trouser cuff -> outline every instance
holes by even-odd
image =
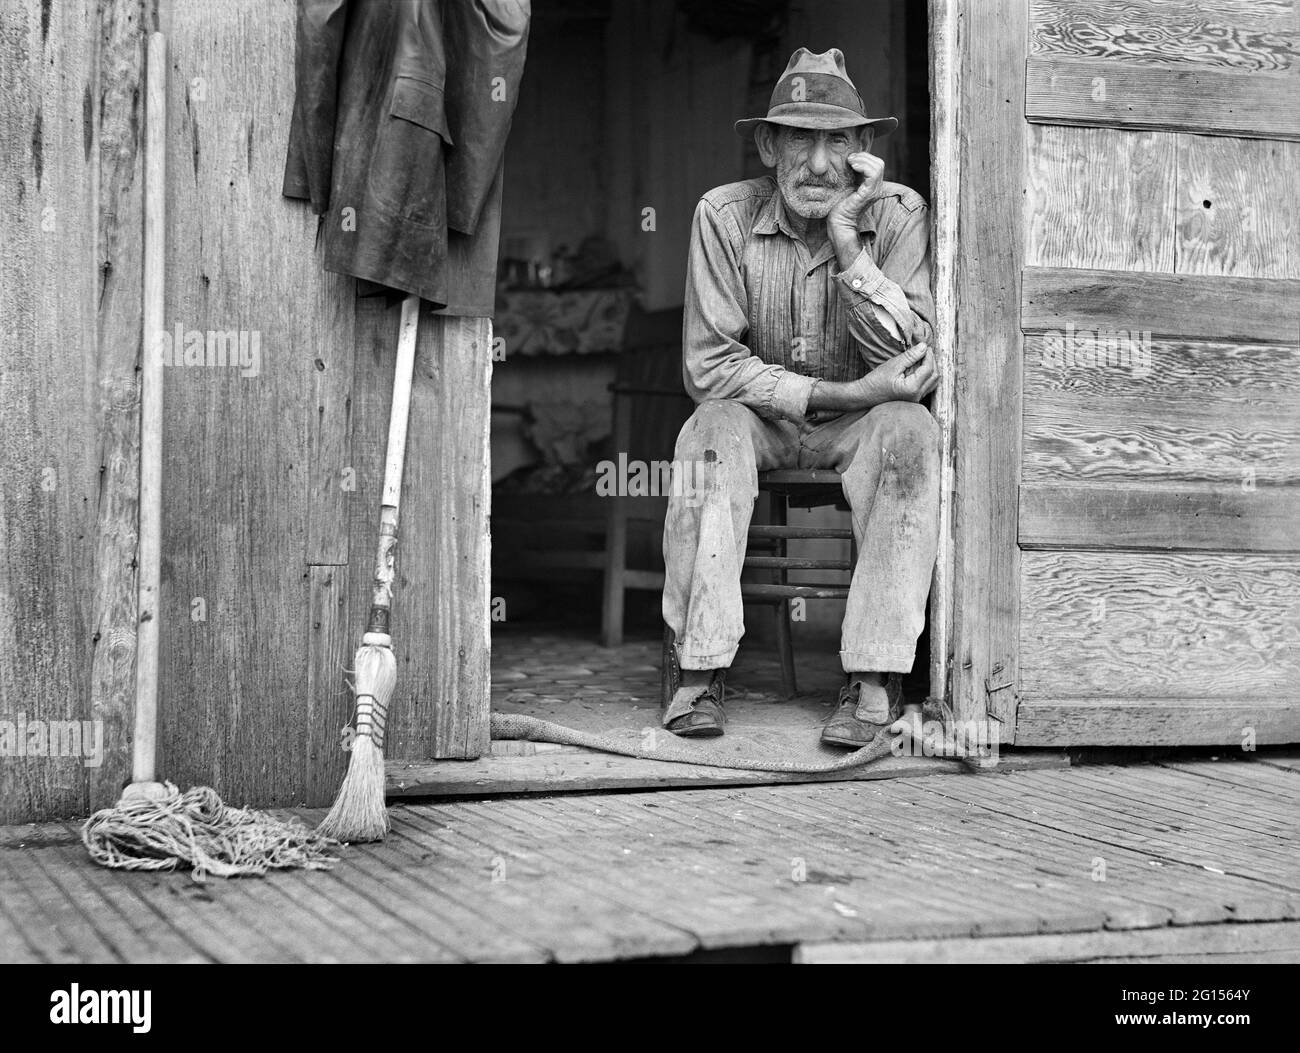
[[[912,671],[915,655],[915,646],[910,647],[879,648],[869,651],[840,651],[842,667],[846,673],[863,672],[891,672],[906,673]]]
[[[711,654],[698,654],[690,652],[678,644],[678,664],[680,668],[696,671],[705,670],[728,669],[732,663],[738,650],[738,646],[728,651]]]

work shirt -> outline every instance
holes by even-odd
[[[847,270],[840,271],[830,240],[814,255],[791,226],[775,179],[767,176],[717,187],[702,198],[694,215],[689,254],[683,325],[683,373],[686,390],[695,401],[735,398],[765,418],[803,421],[814,381],[854,381],[915,343],[931,340],[934,312],[930,281],[928,209],[918,193],[902,185],[884,181],[881,195],[865,207],[857,223],[864,248]],[[882,319],[892,319],[897,336]]]

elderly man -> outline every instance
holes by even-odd
[[[769,176],[718,187],[703,197],[694,213],[684,319],[684,381],[698,407],[679,434],[674,461],[703,482],[704,491],[671,497],[665,525],[663,617],[674,634],[681,685],[661,716],[665,727],[682,737],[723,734],[724,678],[744,630],[739,580],[760,470],[797,467],[839,470],[858,548],[843,625],[840,658],[847,679],[821,737],[824,743],[855,749],[870,743],[900,710],[899,674],[911,670],[937,553],[939,428],[920,402],[938,383],[929,342],[933,320],[926,204],[913,189],[883,180],[883,162],[869,152],[875,135],[893,131],[896,119],[868,117],[837,49],[818,55],[800,48],[778,81],[766,116],[737,122],[737,132],[753,135]]]

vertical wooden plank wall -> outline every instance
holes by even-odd
[[[174,0],[160,9],[160,27],[169,41],[166,324],[207,344],[233,332],[249,351],[249,366],[188,361],[165,370],[162,731],[159,770],[178,785],[209,784],[236,800],[283,804],[301,800],[309,737],[305,687],[309,448],[308,410],[316,381],[316,359],[334,360],[329,345],[347,334],[335,331],[326,283],[314,251],[316,217],[279,197],[284,151],[293,96],[294,6],[289,0],[211,4]]]
[[[487,751],[489,740],[489,516],[488,430],[490,415],[491,333],[489,320],[450,318],[422,311],[410,416],[393,612],[393,635],[399,679],[391,709],[384,753],[391,758],[472,758]],[[351,556],[343,621],[348,627],[343,643],[349,664],[368,612],[400,304],[366,299],[357,301],[352,455],[359,487],[350,498]]]
[[[1020,553],[1016,541],[1016,466],[1019,462],[1020,372],[1021,346],[1019,319],[1023,218],[1025,0],[965,3],[955,33],[956,97],[961,100],[959,179],[959,245],[955,278],[957,327],[955,490],[951,507],[956,526],[952,574],[951,701],[957,717],[966,721],[991,717],[1000,722],[1002,741],[1013,738],[1018,648],[1016,633],[1019,616],[1018,574]]]
[[[929,608],[930,652],[929,658],[930,696],[952,701],[952,673],[955,465],[956,357],[957,314],[956,275],[960,181],[962,100],[958,91],[961,73],[960,0],[929,0],[927,26],[929,35],[928,68],[930,132],[931,241],[936,322],[933,342],[939,368],[939,382],[931,402],[941,430],[939,542]]]
[[[345,672],[361,634],[372,564],[391,380],[397,306],[355,299],[354,283],[321,270],[315,216],[279,194],[294,82],[294,0],[180,0],[47,4],[31,0],[0,12],[0,202],[7,219],[0,283],[3,330],[0,489],[0,733],[10,754],[18,727],[53,720],[101,720],[105,754],[98,768],[65,756],[0,756],[0,823],[77,815],[114,802],[129,775],[134,665],[136,506],[138,484],[143,53],[146,33],[161,27],[169,43],[167,327],[182,334],[177,362],[165,369],[164,538],[160,774],[181,785],[211,784],[231,802],[267,805],[329,802],[347,761],[339,733],[351,714]],[[490,323],[426,316],[420,344],[397,611],[402,682],[395,713],[394,756],[475,756],[487,746],[487,456]]]
[[[90,693],[92,667],[103,685],[122,656],[119,629],[130,633],[134,616],[117,608],[118,624],[106,622],[98,648],[93,641],[97,564],[119,557],[118,533],[99,551],[95,535],[101,513],[119,525],[123,484],[130,490],[130,469],[99,444],[101,403],[109,417],[130,411],[135,347],[119,344],[121,321],[139,310],[128,285],[139,255],[125,257],[121,275],[99,271],[96,250],[118,236],[117,217],[99,210],[95,192],[103,162],[108,195],[122,206],[124,222],[131,218],[138,167],[137,116],[122,111],[120,90],[140,81],[140,50],[120,47],[117,24],[130,5],[104,5],[104,57],[115,62],[102,82],[96,74],[102,40],[94,2],[52,4],[29,0],[0,8],[0,212],[5,216],[5,245],[0,257],[0,450],[0,720],[5,721],[5,755],[0,756],[0,822],[83,811],[122,766],[87,767],[82,756],[29,754],[48,742],[46,721],[93,720]],[[121,750],[119,713],[109,689],[102,693],[109,750]],[[102,104],[113,153],[102,161],[94,117]],[[104,602],[112,606],[130,590],[102,589]],[[116,426],[106,421],[105,439],[122,438]],[[101,476],[99,463],[108,454],[112,468]],[[103,360],[104,387],[95,366]]]
[[[1294,741],[1300,738],[1300,216],[1300,25],[1293,0],[1189,0],[1175,4],[1130,0],[1122,29],[1090,2],[1032,0],[1027,70],[1028,162],[1020,514],[1021,696],[1016,741],[1027,744]],[[1071,342],[1069,359],[1062,354],[1069,327],[1083,335],[1107,331],[1140,341],[1138,357]]]
[[[352,707],[345,680],[367,613],[396,341],[397,303],[356,299],[353,281],[324,273],[317,249],[317,220],[304,204],[281,198],[280,186],[292,99],[295,6],[291,0],[210,4],[173,0],[162,8],[173,56],[169,169],[169,321],[187,330],[259,333],[262,363],[257,377],[218,367],[169,370],[165,594],[169,597],[164,768],[175,781],[209,782],[239,801],[324,803],[333,798],[346,763],[340,734]],[[440,319],[426,312],[422,322],[409,434],[395,616],[399,671],[387,749],[392,757],[474,757],[487,748],[488,687],[486,462],[491,340],[487,320]]]

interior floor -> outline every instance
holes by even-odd
[[[519,620],[495,625],[492,644],[492,713],[523,714],[606,739],[608,749],[571,745],[541,735],[531,740],[497,737],[483,755],[473,760],[392,760],[387,763],[386,792],[390,798],[547,794],[651,788],[763,785],[794,782],[863,781],[927,776],[964,769],[961,759],[908,750],[845,769],[832,766],[845,757],[844,749],[820,744],[820,730],[835,702],[843,678],[838,659],[838,634],[808,633],[794,643],[799,693],[791,700],[781,697],[777,651],[758,626],[744,640],[727,678],[725,734],[721,738],[681,739],[661,731],[659,712],[662,638],[649,630],[649,619],[638,619],[624,646],[602,648],[590,623]],[[1003,771],[1065,767],[1069,762],[1062,751],[1018,751],[1000,754],[998,766]],[[922,701],[929,670],[918,660],[919,673],[904,679],[904,698]],[[551,608],[580,616],[582,604],[554,603]]]
[[[627,640],[620,648],[605,648],[579,629],[561,625],[534,625],[523,628],[497,628],[493,636],[492,669],[492,705],[495,712],[528,714],[581,730],[596,732],[627,731],[659,726],[661,639],[644,635]],[[789,700],[782,698],[776,649],[758,640],[745,640],[726,679],[726,707],[729,735],[752,731],[809,740],[831,710],[843,678],[833,643],[820,648],[796,648],[797,697]]]

